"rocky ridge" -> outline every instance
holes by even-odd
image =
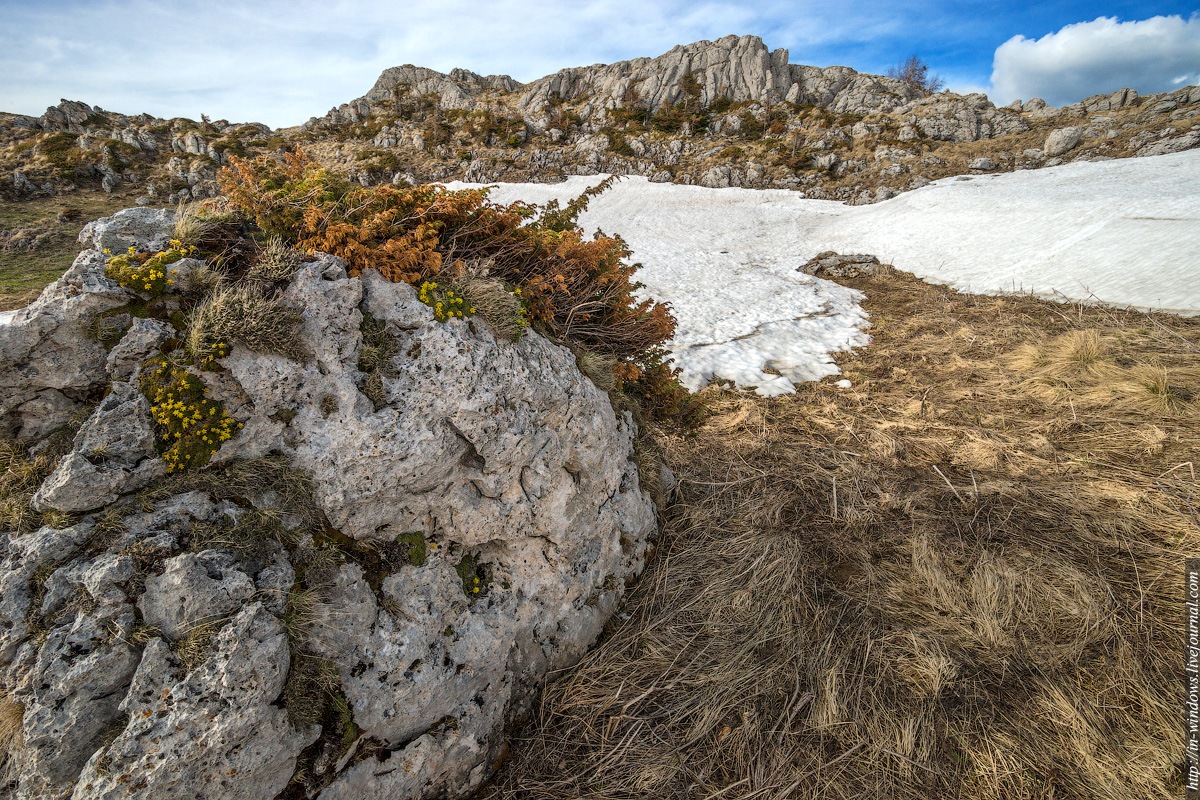
[[[522,714],[546,673],[570,665],[586,651],[641,568],[656,519],[632,458],[633,425],[577,367],[571,352],[531,332],[511,343],[475,320],[438,321],[409,285],[389,283],[373,271],[351,279],[340,259],[320,254],[294,267],[278,301],[300,313],[294,357],[239,347],[188,372],[244,426],[204,472],[167,474],[143,382],[166,342],[183,335],[169,319],[146,318],[136,295],[105,277],[106,251],[163,248],[172,234],[172,212],[133,208],[85,228],[85,249],[63,277],[0,329],[0,423],[34,455],[52,456],[66,426],[87,415],[33,498],[48,525],[0,533],[0,710],[20,724],[0,798],[81,798],[461,797],[478,787],[503,749],[506,725]],[[379,362],[370,376],[360,369],[368,345]],[[176,261],[178,275],[205,267]]]
[[[55,191],[67,182],[94,182],[105,188],[144,184],[143,202],[188,200],[213,194],[215,171],[233,155],[252,155],[298,145],[327,165],[366,184],[388,181],[556,181],[569,174],[605,172],[642,175],[654,180],[715,187],[788,188],[819,198],[871,203],[948,175],[1036,168],[1077,160],[1156,155],[1200,146],[1200,87],[1144,97],[1127,88],[1055,109],[1037,98],[998,108],[982,94],[927,93],[900,80],[859,73],[847,67],[815,67],[790,63],[786,49],[769,50],[757,36],[732,36],[675,47],[661,56],[564,70],[524,85],[507,76],[481,76],[463,69],[444,73],[410,65],[386,69],[368,93],[294,129],[271,131],[266,126],[129,117],[66,101],[39,118],[8,116],[0,120],[0,136],[11,142],[0,162],[0,183],[9,194],[25,196]]]

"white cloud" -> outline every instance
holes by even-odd
[[[676,44],[763,28],[762,8],[751,4],[720,0],[699,5],[682,0],[491,0],[443,0],[433,3],[381,2],[374,0],[267,0],[235,7],[228,3],[197,4],[192,0],[131,0],[120,2],[74,2],[58,5],[0,4],[0,73],[11,77],[0,83],[0,109],[35,115],[62,96],[124,112],[197,117],[201,112],[234,120],[258,120],[276,126],[297,124],[366,92],[383,69],[407,62],[443,71],[459,66],[483,73],[507,73],[525,82],[566,67],[662,53]]]
[[[221,0],[60,0],[54,3],[0,1],[0,75],[0,110],[36,115],[63,96],[125,113],[255,120],[275,126],[295,125],[366,92],[384,68],[409,63],[444,71],[458,67],[530,81],[563,68],[661,54],[676,45],[738,33],[760,34],[770,47],[791,46],[794,63],[819,63],[827,51],[906,34],[913,27],[883,0],[853,0],[846,7],[806,0],[445,0],[423,3],[388,0],[258,0],[252,4]]]
[[[1003,43],[994,53],[991,99],[1002,105],[1016,99],[1040,97],[1055,105],[1072,103],[1089,96],[1129,87],[1144,94],[1172,90],[1181,86],[1200,83],[1200,14],[1194,14],[1186,20],[1179,16],[1157,16],[1146,20],[1121,22],[1114,17],[1101,17],[1092,21],[1073,24],[1035,40],[1018,35]]]

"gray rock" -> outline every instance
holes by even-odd
[[[83,126],[96,112],[94,108],[81,102],[62,99],[59,105],[47,108],[46,112],[38,119],[39,125],[43,130],[71,130],[77,132],[82,132]]]
[[[122,251],[131,245],[145,249],[162,249],[172,234],[173,211],[139,208],[122,211],[114,216],[89,223],[80,234],[80,241],[93,247],[80,253],[69,270],[26,308],[18,310],[7,324],[0,325],[0,429],[11,435],[28,435],[65,426],[71,405],[60,401],[50,390],[77,403],[108,383],[107,353],[92,331],[99,315],[130,302],[133,295],[103,275],[108,259],[100,250]],[[56,416],[43,416],[48,410]]]
[[[1090,113],[1119,110],[1139,103],[1139,94],[1134,90],[1126,88],[1111,94],[1091,96],[1083,101],[1083,108]]]
[[[104,258],[94,251],[85,251],[77,257],[73,266],[63,277],[46,288],[34,303],[17,311],[8,323],[0,326],[0,427],[7,427],[11,432],[53,429],[66,424],[67,416],[39,417],[44,411],[67,407],[55,400],[26,406],[51,390],[74,400],[82,399],[107,382],[104,366],[107,356],[103,347],[88,331],[97,315],[127,303],[130,295],[103,276]]]
[[[154,433],[149,419],[149,403],[138,389],[127,383],[116,383],[76,436],[73,448],[38,490],[33,499],[33,506],[39,510],[55,509],[71,513],[90,511],[114,502],[122,494],[143,488],[152,480],[166,474],[165,464],[156,457]]]
[[[20,755],[18,798],[34,799],[61,795],[61,786],[73,783],[95,749],[98,738],[118,720],[124,687],[128,684],[139,659],[136,650],[127,643],[136,619],[132,608],[125,604],[102,606],[90,613],[76,615],[69,623],[52,629],[40,649],[27,680],[12,693],[26,707],[23,723],[24,745]]]
[[[1160,139],[1159,141],[1144,145],[1136,150],[1136,155],[1140,157],[1147,156],[1162,155],[1170,153],[1179,152],[1200,146],[1200,131],[1191,131],[1182,135]]]
[[[316,482],[318,504],[335,527],[355,539],[386,542],[416,530],[431,544],[425,564],[406,568],[382,581],[386,613],[355,567],[343,567],[331,594],[327,624],[315,625],[324,655],[339,664],[356,723],[364,733],[404,748],[392,756],[409,758],[407,741],[448,715],[457,720],[455,729],[441,733],[445,746],[428,753],[470,753],[467,761],[429,763],[439,782],[421,790],[462,792],[482,776],[505,722],[524,707],[541,676],[580,657],[618,601],[625,578],[638,570],[654,520],[629,458],[629,420],[615,416],[606,397],[576,371],[571,353],[527,332],[517,344],[495,340],[485,326],[459,321],[439,324],[407,285],[387,283],[370,271],[361,279],[348,279],[339,260],[323,257],[301,268],[284,299],[306,314],[301,336],[315,356],[309,365],[237,349],[224,362],[255,410],[240,437],[218,454],[225,459],[278,449],[281,427],[268,419],[279,408],[297,409],[287,455]],[[360,306],[386,325],[401,355],[381,382],[386,401],[378,410],[359,389]],[[481,594],[466,593],[455,566],[469,556],[484,577]],[[399,772],[378,784],[381,796],[405,796],[406,779]],[[334,399],[337,411],[322,412],[323,397]],[[482,708],[471,701],[477,695],[488,698]]]
[[[81,403],[72,400],[56,389],[45,389],[17,408],[15,416],[23,422],[16,435],[17,441],[30,442],[40,442],[51,434],[83,407]]]
[[[29,617],[34,575],[46,575],[48,570],[70,558],[92,533],[92,525],[81,524],[69,528],[57,529],[46,527],[24,535],[0,533],[0,629],[0,665],[7,665],[12,661],[18,648],[30,636]]]
[[[731,171],[729,167],[725,165],[717,165],[709,169],[701,176],[700,185],[710,188],[725,188],[731,186]]]
[[[827,152],[813,157],[813,165],[815,169],[831,170],[838,166],[841,160],[838,154],[833,152]]]
[[[215,638],[214,654],[187,676],[179,676],[166,643],[155,638],[147,646],[120,707],[130,721],[111,744],[94,751],[71,796],[75,800],[130,800],[134,798],[256,800],[275,797],[289,783],[299,753],[319,735],[316,726],[297,731],[288,720],[286,711],[273,704],[283,690],[289,663],[288,645],[281,624],[257,603],[246,606]]]
[[[760,38],[753,36],[728,36],[720,39],[677,46],[661,56],[587,67],[565,69],[525,86],[516,106],[538,130],[546,128],[538,122],[548,118],[547,109],[556,101],[577,102],[583,120],[603,117],[605,110],[625,105],[631,92],[636,92],[640,102],[652,110],[684,100],[683,78],[690,72],[700,86],[700,102],[707,104],[721,97],[739,101],[812,103],[840,113],[887,112],[920,94],[899,80],[860,74],[846,67],[820,68],[789,64],[786,49],[768,50]]]
[[[164,342],[176,335],[173,326],[159,320],[138,318],[133,318],[128,329],[122,338],[109,353],[105,365],[108,375],[115,381],[128,380],[134,375],[143,361],[157,353]]]
[[[174,212],[170,209],[132,208],[119,211],[113,216],[91,222],[84,226],[79,235],[79,242],[99,251],[108,249],[114,254],[123,252],[132,245],[140,249],[155,250],[164,250],[173,232]]]
[[[272,563],[263,568],[255,578],[254,583],[257,594],[266,608],[277,615],[282,615],[285,610],[287,595],[293,589],[296,579],[296,573],[285,553],[278,553]]]
[[[996,163],[991,157],[979,157],[972,160],[969,164],[969,169],[976,171],[990,171],[996,169]]]
[[[168,639],[178,640],[200,626],[218,621],[240,609],[255,593],[256,588],[250,577],[236,567],[233,555],[222,551],[210,550],[197,554],[185,553],[167,561],[165,571],[160,575],[146,577],[145,592],[137,602],[145,623],[159,629]]]
[[[796,270],[807,274],[829,279],[838,278],[854,278],[875,275],[880,262],[875,256],[867,254],[839,254],[834,251],[823,251]]]
[[[19,193],[31,193],[35,192],[39,189],[33,182],[29,180],[25,173],[19,170],[14,170],[12,177],[12,183],[14,188]]]
[[[1082,130],[1077,127],[1069,127],[1055,130],[1049,134],[1042,149],[1045,157],[1050,158],[1059,157],[1078,146],[1082,140]]]
[[[330,750],[317,772],[330,782],[326,796],[435,797],[468,793],[485,779],[511,722],[525,712],[546,674],[575,662],[594,641],[642,564],[655,519],[632,457],[633,424],[576,368],[574,354],[529,331],[517,342],[496,339],[480,319],[437,322],[409,285],[388,283],[373,270],[351,280],[341,260],[322,255],[302,266],[281,299],[304,313],[297,339],[309,356],[305,362],[235,348],[221,371],[204,373],[208,390],[246,427],[216,454],[217,466],[271,453],[313,479],[316,503],[329,524],[362,544],[346,551],[384,550],[401,537],[423,539],[426,553],[367,577],[354,562],[330,567],[302,644],[335,666],[357,728],[411,770],[389,770],[373,755],[350,767]],[[40,507],[106,513],[74,528],[0,537],[0,663],[5,688],[25,707],[25,750],[13,763],[16,798],[270,798],[290,781],[300,752],[317,738],[317,728],[294,729],[279,701],[292,655],[279,616],[298,580],[315,581],[307,533],[251,556],[216,550],[182,552],[242,513],[275,513],[271,492],[218,502],[200,490],[112,505],[161,471],[142,395],[129,380],[117,380],[36,497]],[[73,391],[90,392],[131,371],[167,330],[135,323],[109,358],[102,348],[66,363],[77,373],[59,390],[39,374],[58,374],[43,357],[80,347],[76,318],[46,307],[18,313],[14,324],[22,336],[40,335],[9,379],[28,407],[69,405]],[[76,292],[45,295],[90,309],[126,298],[96,273],[104,259],[92,250],[60,283]],[[359,371],[364,312],[372,315],[395,344],[392,362],[371,377]],[[180,641],[209,621],[223,626],[199,664],[177,660],[166,638]],[[128,233],[100,224],[88,236],[96,245]],[[293,527],[298,516],[279,512],[280,525]]]

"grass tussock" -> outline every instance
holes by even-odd
[[[1182,558],[1200,549],[1194,458],[1200,447],[1194,364],[1200,345],[1200,322],[1061,305],[1030,299],[963,296],[896,273],[848,281],[868,294],[873,345],[840,360],[853,389],[810,383],[788,398],[764,399],[706,390],[712,417],[692,437],[658,435],[658,443],[679,480],[657,555],[627,603],[628,616],[579,667],[546,689],[538,722],[514,742],[514,756],[484,796],[495,798],[823,798],[1111,800],[1177,798],[1184,741],[1181,714]]]
[[[13,700],[7,692],[1,692],[0,697],[0,775],[6,769],[11,759],[20,749],[24,744],[23,725],[24,707],[22,703]]]
[[[480,277],[469,277],[461,283],[461,293],[467,305],[475,309],[475,315],[486,323],[496,337],[517,341],[526,328],[520,299],[499,280]]]
[[[244,284],[216,290],[194,310],[188,324],[186,350],[193,358],[198,359],[209,353],[213,344],[219,342],[237,344],[258,352],[274,353],[295,359],[302,359],[304,354],[298,347],[297,331],[303,322],[302,314],[272,295],[265,295],[255,286]]]
[[[31,501],[39,486],[53,470],[55,460],[45,455],[30,458],[23,447],[7,439],[0,439],[0,530],[27,532],[39,526],[42,517],[32,507]]]
[[[247,270],[244,278],[247,282],[262,286],[274,288],[289,283],[301,264],[301,255],[291,248],[280,237],[270,237],[254,262]]]
[[[184,671],[190,672],[205,662],[214,650],[216,638],[228,620],[224,618],[199,621],[192,625],[184,635],[174,646],[175,655]]]
[[[179,240],[184,247],[197,246],[207,238],[211,236],[217,224],[206,211],[203,204],[199,202],[182,203],[177,207],[174,218],[173,238]]]

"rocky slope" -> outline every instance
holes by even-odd
[[[1035,98],[998,109],[983,95],[929,94],[900,80],[858,73],[847,67],[821,68],[790,63],[786,49],[769,50],[758,37],[733,36],[676,47],[660,57],[566,69],[524,85],[506,76],[481,76],[463,69],[444,73],[409,65],[387,69],[368,93],[294,129],[273,132],[263,126],[127,117],[67,101],[38,118],[6,116],[0,120],[0,140],[8,143],[0,162],[0,185],[12,196],[51,192],[74,181],[112,188],[123,183],[145,186],[144,203],[174,201],[212,194],[214,171],[232,155],[255,154],[298,144],[325,163],[362,181],[556,181],[568,174],[603,172],[644,175],[654,180],[703,185],[790,188],[814,197],[869,203],[947,175],[1045,167],[1072,160],[1154,155],[1200,146],[1200,87],[1144,97],[1127,88],[1056,109]]]
[[[0,798],[262,798],[459,797],[479,786],[504,748],[505,727],[523,711],[547,672],[569,666],[591,645],[643,562],[655,515],[632,460],[633,423],[578,371],[572,353],[531,332],[514,342],[496,337],[478,319],[438,322],[409,285],[389,283],[372,271],[350,279],[341,260],[320,254],[281,275],[277,306],[295,318],[289,357],[240,346],[215,348],[209,358],[181,362],[179,318],[168,296],[160,304],[105,277],[106,251],[163,250],[172,236],[172,212],[132,208],[84,229],[86,248],[66,274],[0,329],[0,426],[34,458],[57,463],[32,497],[44,525],[0,532],[0,714],[6,722],[7,773]],[[171,474],[159,440],[164,416],[209,410],[238,422],[238,435],[221,436],[208,470]],[[177,286],[200,280],[207,265],[188,257],[170,265]],[[163,375],[175,376],[174,391],[155,394]],[[63,427],[87,415],[64,448]],[[25,462],[5,450],[10,472]],[[188,394],[201,385],[207,406]]]

